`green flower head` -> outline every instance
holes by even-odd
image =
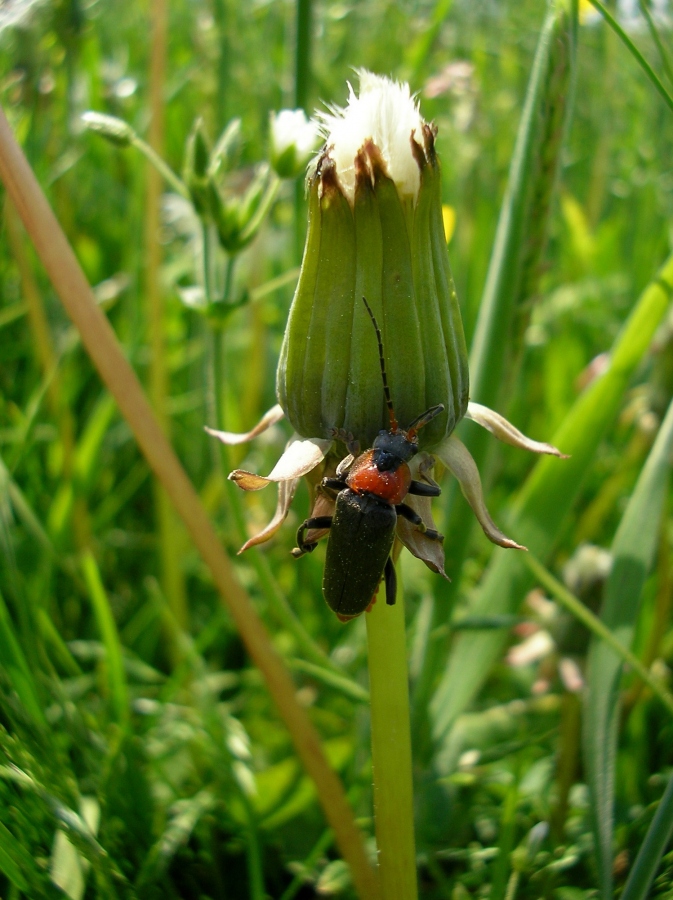
[[[238,469],[229,476],[245,491],[256,491],[275,481],[279,487],[277,511],[268,526],[248,540],[242,549],[268,540],[283,523],[300,477],[308,476],[313,496],[312,521],[326,521],[334,512],[333,474],[346,473],[360,450],[371,447],[380,431],[405,432],[422,413],[442,407],[417,434],[419,451],[409,464],[413,476],[432,484],[432,466],[436,457],[451,471],[489,539],[504,547],[524,549],[500,531],[486,509],[476,464],[453,430],[463,417],[470,418],[504,442],[535,452],[563,456],[554,446],[529,439],[497,413],[470,400],[467,355],[459,307],[450,270],[442,216],[440,172],[435,146],[436,128],[423,120],[408,86],[362,70],[359,96],[351,88],[347,106],[319,114],[325,146],[310,166],[308,178],[309,222],[301,273],[289,315],[277,372],[278,404],[246,435],[210,431],[227,445],[249,440],[286,416],[296,432],[268,477]],[[407,496],[405,501],[423,524],[398,516],[396,536],[412,553],[443,575],[444,553],[432,520],[429,496]],[[382,351],[394,416],[386,408],[377,337],[367,307],[380,328]],[[309,545],[325,534],[326,529],[308,528],[306,540]]]
[[[439,163],[435,152],[435,129],[424,122],[407,86],[361,71],[359,96],[351,89],[346,109],[335,108],[321,116],[325,146],[308,176],[309,226],[301,274],[289,317],[277,374],[277,390],[280,404],[297,432],[307,437],[327,438],[336,433],[348,433],[367,447],[388,421],[384,403],[376,340],[361,297],[366,297],[381,328],[391,393],[399,421],[403,426],[429,407],[442,403],[446,411],[428,426],[420,440],[429,448],[450,434],[466,411],[469,390],[466,350],[460,313],[451,275],[442,218]]]

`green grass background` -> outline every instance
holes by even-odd
[[[354,895],[313,793],[261,680],[214,591],[208,573],[177,521],[171,523],[173,582],[161,577],[161,541],[151,477],[128,428],[105,392],[3,196],[0,254],[0,897],[277,898]],[[597,613],[602,610],[602,579],[571,580],[566,565],[586,542],[642,563],[638,577],[607,584],[603,618],[665,687],[673,658],[671,528],[666,453],[653,442],[673,394],[673,343],[661,281],[637,300],[670,254],[673,192],[671,112],[616,34],[581,6],[572,118],[562,146],[539,282],[508,336],[523,349],[507,358],[498,409],[534,439],[556,439],[574,459],[538,464],[524,452],[503,446],[489,450],[482,471],[491,512]],[[557,672],[562,657],[580,667],[603,652],[559,605],[533,611],[523,600],[535,583],[520,560],[490,546],[446,476],[435,517],[467,535],[450,589],[404,553],[400,566],[407,606],[415,745],[416,827],[420,896],[430,898],[586,898],[622,891],[667,784],[672,765],[670,711],[613,658],[593,666],[585,695],[567,692]],[[313,18],[296,83],[296,5],[286,1],[170,3],[165,105],[165,159],[180,173],[186,140],[197,115],[213,141],[232,117],[240,117],[242,142],[227,184],[236,192],[268,153],[268,112],[296,104],[343,103],[358,66],[407,80],[438,127],[444,202],[455,208],[456,226],[449,249],[468,340],[472,339],[545,7],[539,2],[302,2]],[[17,23],[0,7],[0,96],[11,123],[135,369],[148,382],[151,338],[145,284],[146,162],[137,153],[112,146],[84,129],[79,116],[90,108],[121,117],[145,137],[149,120],[150,3],[57,1],[13,4],[25,17]],[[341,626],[320,597],[323,550],[297,562],[288,553],[309,501],[302,485],[283,530],[263,552],[267,565],[237,557],[237,572],[271,630],[367,835],[373,834],[364,621]],[[194,221],[186,202],[164,195],[161,276],[171,438],[233,557],[241,541],[214,447],[202,430],[209,421],[209,323],[184,301],[194,283]],[[228,429],[247,430],[274,401],[274,372],[293,287],[292,276],[266,288],[301,262],[302,188],[285,182],[259,236],[237,261],[232,297],[243,302],[225,320],[223,404]],[[282,425],[253,444],[229,452],[230,465],[268,472],[290,434]],[[506,648],[537,626],[550,631],[555,645],[541,662],[514,668],[506,663]],[[665,63],[641,13],[619,19],[670,90]],[[245,498],[245,519],[252,533],[272,517],[272,489]],[[673,857],[654,852],[653,897],[672,897]],[[602,358],[617,345],[607,379],[586,387]],[[605,724],[598,709],[614,669],[617,683]],[[669,17],[654,20],[663,50],[672,46]],[[286,597],[306,637],[269,598]],[[645,896],[649,882],[641,875],[630,896]],[[446,89],[429,97],[442,73]],[[638,481],[640,507],[628,503]]]

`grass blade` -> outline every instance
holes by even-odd
[[[34,872],[35,863],[24,847],[0,821],[0,870],[17,889],[27,894],[31,888],[24,875],[24,871],[28,870]]]
[[[673,833],[673,778],[669,778],[667,786],[632,868],[624,890],[621,896],[621,900],[646,900],[660,861]]]
[[[671,110],[673,110],[673,99],[649,63],[624,30],[617,21],[602,3],[597,0],[589,0],[592,4],[601,14],[605,20],[620,38],[629,50],[641,67],[658,92],[662,97]]]
[[[118,723],[123,724],[127,723],[129,710],[127,685],[123,662],[121,645],[117,628],[110,606],[109,600],[100,576],[99,570],[93,555],[88,551],[83,554],[81,563],[85,581],[103,643],[106,653],[105,666],[106,666],[113,716]]]
[[[667,52],[662,41],[648,5],[648,0],[639,0],[639,6],[641,11],[647,22],[650,34],[658,50],[662,65],[668,78],[669,83],[673,85],[673,70],[670,63]]]
[[[42,711],[42,707],[32,673],[14,631],[12,621],[2,595],[0,595],[0,657],[2,667],[7,674],[11,685],[28,713],[37,724],[46,727],[46,722]]]
[[[672,402],[643,469],[615,536],[612,547],[613,567],[605,588],[601,621],[626,648],[631,644],[639,609],[641,592],[656,550],[662,509],[670,467],[669,461],[673,443],[673,406]],[[606,900],[612,896],[613,851],[613,814],[615,765],[620,704],[619,688],[623,665],[622,658],[603,642],[594,639],[590,647],[588,662],[588,690],[584,713],[583,743],[587,776],[592,802],[601,894]]]
[[[618,414],[626,388],[668,307],[673,277],[672,255],[640,297],[614,344],[610,366],[577,400],[554,439],[554,444],[572,456],[567,460],[545,459],[538,462],[526,482],[516,503],[508,526],[512,533],[543,561],[551,551],[565,518],[578,495],[584,477],[601,439]],[[441,740],[455,719],[475,697],[507,640],[507,634],[493,631],[477,633],[463,632],[457,637],[446,669],[431,703],[434,737]],[[530,580],[524,561],[513,551],[496,549],[469,614],[478,616],[514,614]]]

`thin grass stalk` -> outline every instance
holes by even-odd
[[[312,25],[312,0],[296,0],[296,28],[295,51],[295,107],[307,110],[311,73]]]
[[[432,51],[442,30],[443,25],[453,5],[453,0],[436,0],[430,21],[427,25],[409,46],[405,54],[405,67],[409,70],[404,79],[414,85],[420,83],[425,74]]]
[[[48,727],[32,671],[28,663],[15,633],[13,623],[2,595],[0,593],[0,649],[3,667],[8,676],[11,685],[27,712],[35,723],[47,731]]]
[[[129,723],[129,705],[128,690],[119,635],[108,597],[102,581],[98,567],[92,554],[88,551],[83,554],[81,562],[82,570],[103,646],[105,650],[104,666],[113,720],[123,727]]]
[[[250,900],[264,900],[265,896],[264,877],[257,819],[255,811],[244,790],[240,789],[239,795],[247,822],[246,860],[248,870]],[[212,326],[209,345],[211,374],[209,379],[213,389],[213,400],[212,404],[217,430],[224,430],[225,413],[224,408],[224,387],[226,383],[225,346],[225,327],[216,321]],[[212,233],[205,222],[202,231],[204,244],[202,257],[203,269],[204,295],[207,305],[211,305],[215,300],[212,285],[214,258],[214,245],[210,244]],[[219,302],[229,304],[235,265],[235,256],[231,255],[227,258],[223,296]],[[228,459],[227,448],[220,442],[218,459],[228,494],[232,493],[229,487],[230,483],[226,477]],[[234,515],[237,525],[240,524],[234,507]],[[230,486],[236,491],[235,485]]]
[[[404,603],[400,585],[395,605],[389,607],[380,597],[366,617],[370,690],[371,732],[373,767],[375,822],[382,900],[417,900],[417,888],[414,827],[412,759]]]
[[[295,686],[222,547],[195,490],[163,432],[133,370],[123,354],[108,320],[97,304],[79,264],[8,124],[5,114],[0,109],[0,176],[13,200],[58,295],[81,335],[84,344],[102,379],[116,400],[150,466],[161,481],[212,574],[215,585],[232,617],[251,658],[259,668],[291,736],[299,757],[314,783],[327,820],[334,829],[337,843],[350,868],[355,886],[361,898],[379,898],[378,879],[367,858],[362,835],[356,825],[341,784],[325,757],[318,735],[295,696]]]
[[[628,35],[607,8],[598,0],[589,0],[592,4],[600,13],[607,23],[620,38],[635,59],[639,64],[657,91],[661,96],[669,108],[673,111],[673,97],[665,87],[649,63]]]
[[[629,647],[632,643],[639,616],[641,593],[656,553],[661,519],[670,475],[670,458],[673,447],[673,402],[671,402],[620,522],[611,546],[612,566],[603,593],[600,622],[618,646]],[[615,645],[594,638],[590,645],[587,660],[587,688],[583,713],[583,734],[584,768],[590,798],[601,896],[606,900],[613,896],[614,853],[613,849],[615,776],[621,703],[620,684],[625,656],[611,652]],[[647,671],[640,661],[635,667],[630,659],[630,664],[640,676]],[[662,700],[661,688],[657,691],[650,680],[643,679]],[[673,698],[668,694],[668,709],[673,712]]]
[[[647,0],[639,0],[639,6],[641,11],[646,19],[651,36],[656,46],[670,85],[673,86],[673,71],[667,52],[653,18]]]
[[[308,112],[309,93],[311,78],[312,20],[312,8],[313,0],[296,0],[294,98],[295,108],[300,108]],[[295,255],[297,260],[301,260],[304,243],[306,225],[304,179],[298,178],[294,186],[294,211]]]
[[[227,114],[227,99],[229,90],[230,72],[230,56],[231,50],[228,40],[229,29],[228,24],[229,12],[227,8],[227,0],[214,0],[213,7],[219,45],[218,51],[217,76],[217,91],[214,102],[217,131],[221,131],[225,126]]]
[[[145,274],[148,335],[151,352],[149,379],[150,398],[156,415],[166,434],[170,437],[170,422],[166,410],[169,382],[166,362],[165,305],[160,276],[162,253],[159,237],[162,187],[162,178],[155,166],[147,164],[145,227],[146,265]],[[157,524],[162,586],[173,613],[183,629],[187,630],[189,618],[184,581],[180,561],[179,542],[174,513],[164,489],[155,477],[153,481],[154,502]],[[151,0],[151,23],[152,33],[149,81],[150,121],[148,137],[148,144],[158,156],[163,156],[164,136],[164,95],[167,49],[168,17],[168,0]]]
[[[5,220],[8,243],[19,273],[22,292],[27,305],[28,318],[32,332],[35,352],[43,375],[53,374],[46,389],[51,413],[57,418],[59,414],[61,390],[60,379],[56,371],[57,359],[53,346],[51,334],[40,291],[34,277],[29,259],[25,249],[17,213],[12,201],[8,197],[5,202]],[[72,454],[72,433],[67,447],[64,443],[64,458],[68,453]]]

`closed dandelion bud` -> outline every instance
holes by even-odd
[[[422,446],[431,447],[448,437],[465,413],[468,400],[467,356],[460,313],[449,266],[443,226],[439,166],[435,150],[435,128],[424,122],[408,87],[367,72],[361,72],[359,98],[352,90],[346,110],[335,109],[322,117],[326,146],[308,179],[309,223],[302,270],[291,309],[278,368],[277,385],[279,401],[298,434],[326,439],[338,432],[349,434],[366,447],[389,422],[383,396],[377,346],[362,298],[366,298],[381,328],[388,379],[398,420],[403,428],[426,409],[441,403],[445,411],[428,424],[419,437]]]

